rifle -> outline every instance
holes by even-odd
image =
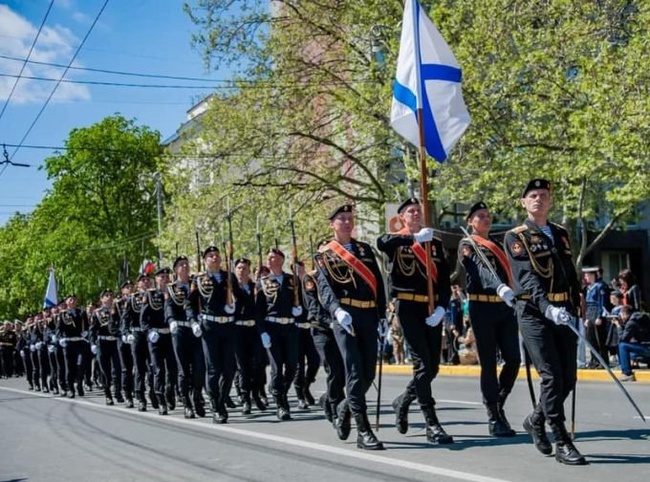
[[[289,206],[289,222],[291,230],[292,240],[292,268],[294,280],[294,306],[300,306],[299,294],[298,285],[300,281],[298,274],[297,242],[296,237],[294,220],[292,214],[291,208]]]
[[[311,264],[311,271],[314,271],[315,269],[314,252],[315,254],[313,239],[313,237],[310,233],[309,240],[310,244]]]
[[[233,305],[234,301],[233,296],[233,290],[231,277],[233,257],[233,245],[232,222],[232,215],[230,208],[229,199],[227,199],[227,211],[226,218],[228,229],[228,242],[225,251],[226,259],[227,283],[226,304]]]
[[[260,214],[257,215],[256,232],[257,245],[258,257],[258,265],[257,270],[256,281],[260,280],[262,269],[263,264],[262,249],[262,245],[260,227]]]
[[[200,246],[199,235],[198,231],[195,231],[196,244],[197,252],[197,271],[199,274],[202,270],[201,259],[201,251]]]

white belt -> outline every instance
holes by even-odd
[[[255,326],[256,325],[256,321],[254,320],[238,320],[237,322],[236,320],[236,325],[240,326],[251,327]]]
[[[294,323],[294,318],[286,317],[275,317],[271,316],[266,318],[266,321],[272,322],[280,324],[287,324]]]
[[[306,329],[310,329],[312,325],[311,324],[310,322],[305,322],[303,323],[296,323],[296,326],[299,328]]]
[[[191,329],[192,323],[188,321],[178,321],[174,320],[172,321],[176,322],[177,326],[182,327],[190,327]]]
[[[135,332],[142,332],[143,330],[142,328],[138,327],[132,327],[131,326],[130,331]]]
[[[150,331],[152,331],[156,332],[160,334],[170,334],[170,329],[168,328],[151,328]]]
[[[99,340],[106,341],[117,341],[117,337],[113,336],[101,336],[101,334],[98,338]]]
[[[214,316],[206,314],[202,314],[201,316],[203,320],[222,324],[229,323],[234,321],[234,316]]]
[[[67,338],[62,338],[61,341],[66,340],[64,341],[68,342],[85,341],[85,339],[81,337],[71,337]]]

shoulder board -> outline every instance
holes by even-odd
[[[528,226],[526,224],[522,224],[521,226],[516,227],[510,230],[515,234],[519,234],[527,230],[528,230]]]
[[[559,224],[551,222],[547,223],[555,228],[561,231],[566,231],[566,228],[563,226]]]

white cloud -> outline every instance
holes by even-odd
[[[32,24],[26,19],[10,9],[7,5],[0,5],[0,54],[11,57],[25,59],[38,31],[38,26]],[[46,25],[42,30],[29,60],[67,65],[75,51],[79,41],[69,28],[59,25],[50,26]],[[10,101],[18,104],[35,103],[42,103],[50,94],[56,82],[20,79]],[[90,93],[87,87],[82,85],[61,83],[52,99],[59,102],[85,100],[90,100]],[[21,75],[57,79],[61,76],[63,69],[54,67],[28,64]],[[0,58],[0,72],[15,75],[19,75],[23,62]],[[0,101],[6,100],[16,80],[16,77],[0,77]],[[68,72],[66,79],[71,78],[72,72]]]

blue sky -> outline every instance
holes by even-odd
[[[207,80],[227,78],[228,72],[207,74],[200,52],[191,47],[191,34],[197,30],[182,9],[182,0],[110,0],[73,64],[78,67],[117,71],[202,78]],[[186,112],[200,96],[210,93],[210,88],[156,89],[62,83],[23,145],[62,146],[71,129],[90,125],[118,112],[128,118],[159,131],[164,139],[173,134],[186,117]],[[105,0],[56,0],[30,58],[35,61],[67,65],[91,26]],[[50,4],[50,0],[0,1],[0,74],[18,75],[23,63],[5,57],[25,59]],[[54,151],[22,148],[13,157],[14,162],[32,164],[31,168],[9,167],[0,175],[0,226],[16,211],[30,212],[43,197],[50,184],[38,166]],[[19,144],[56,83],[20,79],[0,121],[0,144]],[[147,84],[208,86],[208,82],[150,79],[72,70],[64,78],[77,80]],[[59,78],[64,69],[45,65],[27,64],[23,76]],[[0,75],[0,111],[16,79]],[[10,157],[16,148],[8,147]]]

